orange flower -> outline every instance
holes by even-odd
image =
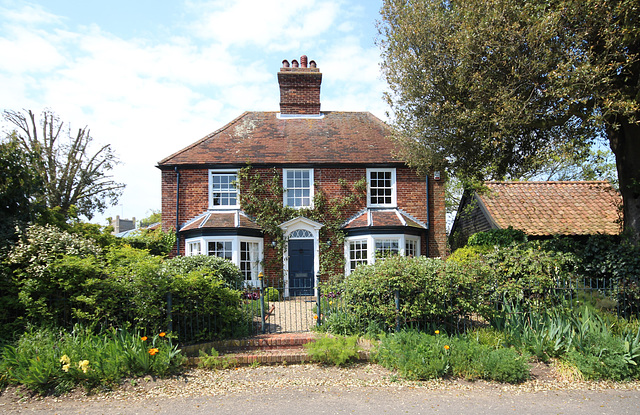
[[[152,356],[158,353],[160,351],[156,348],[152,348],[150,349],[149,349],[148,353]]]
[[[315,314],[313,318],[316,320],[318,319],[318,316],[316,315]]]
[[[444,348],[445,350],[449,350],[451,348],[447,345],[445,345]]]
[[[147,340],[147,336],[145,336],[141,337],[142,342],[143,341],[146,341]]]
[[[439,329],[438,331],[437,329],[435,332],[436,335],[440,333]]]
[[[166,335],[166,333],[165,332],[161,332],[160,334],[159,332],[159,337],[165,337]]]

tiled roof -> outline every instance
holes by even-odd
[[[242,212],[238,211],[213,211],[202,214],[185,224],[180,230],[181,232],[190,230],[201,229],[206,229],[235,228],[241,228],[261,230],[261,227]]]
[[[160,229],[161,227],[161,222],[157,222],[145,227],[141,228],[137,228],[121,232],[114,235],[116,237],[120,237],[118,238],[125,237],[134,236],[142,233],[143,230],[148,230],[152,231],[153,230]]]
[[[427,228],[425,224],[400,209],[364,209],[351,218],[343,225],[343,229],[352,229],[368,227],[405,227],[403,226],[425,229]]]
[[[618,207],[622,202],[619,194],[607,181],[548,181],[546,182],[487,182],[488,192],[477,195],[495,224],[500,228],[512,227],[521,230],[530,235],[565,235],[620,234]]]
[[[322,112],[323,117],[291,118],[280,118],[277,112],[246,112],[227,125],[159,162],[159,167],[182,165],[238,164],[297,164],[310,163],[315,164],[354,163],[399,163],[393,156],[395,144],[390,137],[391,129],[379,119],[368,112]]]

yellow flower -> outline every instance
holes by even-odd
[[[165,332],[161,332],[160,334],[159,332],[159,337],[165,337],[166,335],[166,333]]]
[[[451,348],[447,345],[445,345],[444,348],[445,350],[449,350]]]
[[[64,364],[62,367],[62,369],[64,372],[68,372],[70,367],[70,364]]]
[[[147,340],[147,336],[145,336],[141,337],[142,342],[143,341],[146,341]]]
[[[439,329],[438,331],[437,329],[435,332],[436,335],[440,333]]]
[[[82,373],[87,373],[87,372],[89,368],[89,361],[87,360],[83,360],[78,362],[78,368],[84,372]]]
[[[156,348],[153,348],[149,349],[148,353],[152,356],[153,356],[159,352],[160,351]]]
[[[66,365],[69,365],[70,363],[71,362],[69,357],[65,354],[60,358],[60,362]]]

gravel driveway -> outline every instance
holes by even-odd
[[[364,363],[342,369],[311,364],[252,367],[214,371],[193,369],[178,377],[155,380],[148,377],[128,381],[115,391],[87,396],[81,391],[62,397],[20,398],[20,391],[9,389],[0,396],[0,413],[76,414],[183,414],[204,413],[227,414],[250,413],[336,413],[391,414],[400,413],[419,414],[423,413],[524,414],[640,414],[640,383],[573,382],[557,379],[549,368],[535,371],[536,379],[514,386],[481,381],[471,383],[460,380],[413,382],[398,379],[394,374],[377,365]]]

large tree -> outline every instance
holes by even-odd
[[[379,24],[384,73],[391,89],[388,98],[410,162],[418,168],[446,170],[468,183],[490,179],[523,178],[539,169],[559,154],[584,151],[599,140],[607,140],[615,156],[623,205],[625,226],[637,244],[640,239],[640,99],[640,6],[636,0],[460,0],[385,0]]]
[[[0,143],[0,250],[15,240],[16,228],[23,228],[30,222],[34,221],[41,210],[40,199],[42,184],[37,173],[29,167],[35,162],[32,155],[24,151],[18,144],[15,136],[10,136],[8,140]]]
[[[19,112],[15,111],[4,111],[4,117],[14,128],[13,135],[16,142],[35,160],[31,168],[38,173],[43,182],[43,199],[47,209],[59,208],[62,214],[68,216],[74,206],[77,213],[91,219],[96,212],[104,212],[107,206],[116,204],[125,184],[115,182],[109,173],[117,162],[117,158],[109,145],[103,145],[94,150],[91,146],[93,140],[87,127],[78,129],[75,136],[56,114],[49,110],[43,111],[38,122],[35,115],[31,110]]]

